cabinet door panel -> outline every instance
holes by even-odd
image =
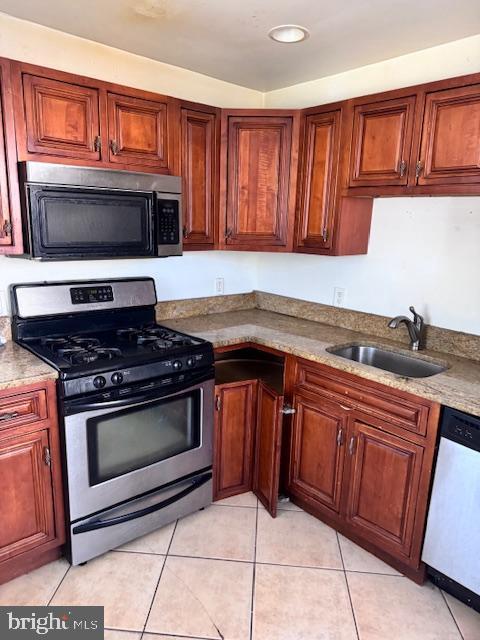
[[[252,490],[252,465],[253,441],[256,411],[256,380],[237,383],[230,383],[216,386],[216,401],[214,447],[214,500]]]
[[[16,156],[14,122],[9,65],[7,60],[0,60],[0,253],[19,253],[22,249],[21,242],[22,236],[21,229]]]
[[[295,395],[294,400],[295,416],[293,421],[290,460],[289,483],[291,490],[298,491],[308,496],[337,513],[340,511],[341,488],[343,475],[344,459],[345,418],[341,408],[319,397],[316,401],[311,400],[300,395]]]
[[[350,173],[350,186],[397,185],[406,185],[408,177],[408,165],[411,149],[415,100],[415,96],[369,104],[363,104],[355,106],[351,172]]]
[[[168,168],[167,135],[167,102],[159,102],[109,93],[108,100],[109,162],[132,165],[144,165],[152,168],[163,169]]]
[[[51,469],[44,461],[44,451],[48,444],[48,432],[45,430],[0,441],[0,475],[2,479],[0,486],[0,510],[2,514],[2,524],[0,528],[0,560],[14,556],[55,538]]]
[[[217,154],[216,114],[197,111],[189,109],[181,109],[182,160],[182,169],[183,189],[182,194],[184,218],[184,248],[197,244],[204,245],[214,245],[214,224]]]
[[[332,230],[335,201],[335,184],[337,177],[340,142],[340,128],[341,110],[307,117],[305,123],[305,134],[304,153],[302,177],[303,183],[302,189],[300,218],[298,222],[296,244],[298,248],[303,246],[328,248],[331,244]]]
[[[426,99],[420,157],[420,174],[418,178],[418,184],[422,185],[440,183],[480,183],[480,85],[428,93]]]
[[[99,125],[99,95],[96,89],[26,74],[23,78],[27,142],[27,152],[89,160],[100,160],[100,152],[98,144],[100,132]]]
[[[374,542],[390,553],[403,557],[410,555],[424,448],[383,431],[366,423],[364,419],[357,418],[352,420],[349,436],[349,450],[352,454],[346,512],[346,519],[355,532]]]
[[[256,434],[253,485],[253,491],[272,516],[276,517],[278,497],[280,468],[280,459],[282,435],[282,419],[281,408],[283,404],[283,396],[280,396],[261,381],[258,384]]]
[[[290,159],[292,142],[292,117],[257,117],[241,116],[228,118],[227,203],[227,222],[226,245],[267,246],[287,246],[289,226]]]

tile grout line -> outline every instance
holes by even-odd
[[[178,523],[178,518],[175,522],[175,526],[166,552],[164,555],[164,561],[162,567],[152,598],[143,627],[143,629],[141,633],[140,640],[143,638],[148,621],[153,605],[159,586],[164,570],[168,557],[169,552],[176,530]]]
[[[52,606],[51,604],[60,587],[64,581],[72,566],[70,563],[63,576],[59,582],[48,602],[46,606]]]
[[[336,530],[336,537],[343,569],[344,578],[347,589],[347,592],[351,608],[357,639],[360,640],[360,636],[355,614],[353,603],[348,582],[347,573],[344,561],[338,532]]]
[[[438,587],[436,588],[438,588],[450,614],[453,619],[454,623],[458,630],[461,640],[464,640],[464,637],[455,617],[452,610],[451,609],[447,599],[442,589]]]
[[[253,565],[252,578],[251,603],[250,610],[250,623],[249,636],[250,640],[254,639],[253,638],[253,620],[254,602],[255,590],[256,568],[257,546],[258,524],[259,502],[257,497],[256,511],[255,526],[254,549]]]

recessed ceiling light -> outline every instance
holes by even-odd
[[[307,29],[298,25],[288,24],[286,25],[280,25],[273,28],[268,32],[269,37],[277,42],[286,43],[296,43],[304,40],[309,37],[309,33]]]

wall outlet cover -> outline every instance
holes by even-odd
[[[339,307],[343,307],[345,306],[346,296],[346,289],[342,287],[335,287],[334,289],[333,302],[333,306]]]

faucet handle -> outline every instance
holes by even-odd
[[[422,327],[424,323],[424,319],[421,315],[416,312],[414,307],[413,305],[409,307],[410,312],[413,314],[414,318],[414,322],[417,327]]]

